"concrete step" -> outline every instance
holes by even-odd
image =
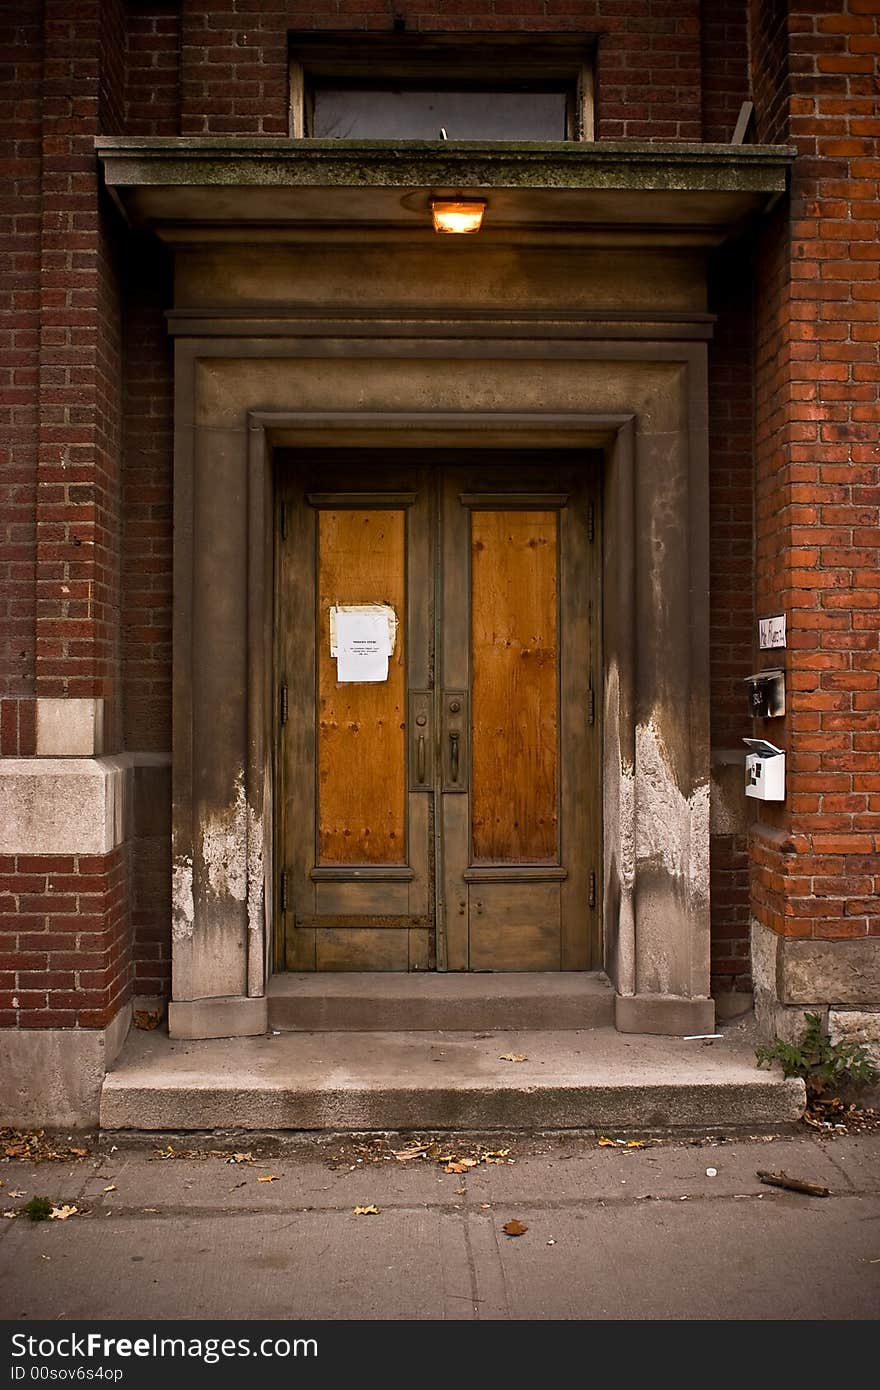
[[[281,1031],[347,1031],[366,1032],[539,1030],[589,1029],[613,1024],[614,992],[606,976],[598,972],[520,973],[396,973],[352,972],[346,973],[281,974],[272,977],[269,988],[269,1028]]]
[[[618,1130],[774,1128],[796,1120],[804,1108],[804,1083],[756,1067],[753,1045],[725,1039],[710,1043],[673,1038],[625,1035],[604,1027],[586,1031],[444,1032],[297,1032],[234,1040],[174,1041],[159,1033],[133,1032],[103,1086],[100,1123],[107,1130],[487,1130],[582,1129]]]

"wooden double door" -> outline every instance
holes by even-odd
[[[598,713],[595,691],[599,664],[597,463],[581,454],[487,454],[477,459],[367,451],[344,455],[324,451],[310,458],[279,459],[276,661],[279,681],[276,968],[292,970],[406,970],[545,971],[589,969],[597,965],[600,804]]]

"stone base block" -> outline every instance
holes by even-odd
[[[816,939],[804,940],[780,936],[753,919],[751,931],[752,970],[756,991],[765,991],[783,1005],[800,1005],[812,1012],[823,1006],[880,1007],[880,937],[826,940]]]
[[[854,1042],[865,1048],[875,1066],[880,1070],[880,1007],[876,1010],[830,1009],[828,1017],[828,1030],[832,1042]]]
[[[168,1031],[171,1038],[190,1039],[203,1039],[257,1036],[266,1032],[268,1027],[268,1001],[266,997],[252,998],[241,996],[229,996],[186,1001],[172,1001],[168,1007]]]
[[[819,1005],[812,1009],[781,1004],[770,993],[763,989],[755,989],[755,1016],[760,1036],[770,1043],[777,1038],[793,1045],[799,1045],[807,1025],[806,1012],[818,1013],[824,1024],[828,1012],[827,1007]]]
[[[668,1036],[679,1036],[715,1032],[715,1005],[711,998],[686,998],[673,996],[645,995],[626,996],[618,995],[615,1000],[615,1026],[619,1032],[639,1034],[656,1034]]]
[[[131,1023],[131,1008],[128,1004],[105,1029],[5,1029],[0,1032],[0,1075],[3,1079],[0,1095],[0,1125],[16,1128],[39,1128],[90,1129],[98,1126],[101,1090],[105,1076],[121,1050]]]

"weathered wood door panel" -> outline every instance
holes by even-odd
[[[441,514],[444,557],[440,578],[443,720],[451,719],[449,688],[467,691],[470,741],[469,781],[442,799],[443,887],[447,904],[446,963],[448,969],[509,970],[587,969],[590,965],[596,925],[595,886],[598,820],[598,791],[591,678],[596,660],[589,606],[596,603],[590,563],[590,529],[595,530],[595,506],[584,467],[524,464],[447,468],[443,477]]]
[[[519,457],[480,467],[434,459],[396,466],[363,453],[356,459],[326,455],[280,473],[277,653],[280,703],[278,844],[280,917],[276,966],[296,970],[549,970],[590,968],[598,931],[594,873],[599,840],[594,683],[597,597],[592,538],[595,510],[589,463]],[[386,678],[364,682],[345,679],[331,625],[349,605],[385,605],[397,624]]]

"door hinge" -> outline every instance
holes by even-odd
[[[595,538],[595,508],[594,503],[590,502],[587,508],[587,534],[589,543],[593,543]]]
[[[288,875],[287,871],[282,871],[280,875],[279,886],[279,906],[282,913],[286,912],[288,907]]]
[[[282,683],[280,687],[279,716],[281,725],[286,724],[288,718],[289,706],[288,687],[286,683]]]
[[[595,722],[595,693],[594,688],[591,683],[588,689],[588,723],[593,726]]]
[[[589,877],[589,908],[595,908],[596,904],[596,876],[594,871],[591,871]]]

